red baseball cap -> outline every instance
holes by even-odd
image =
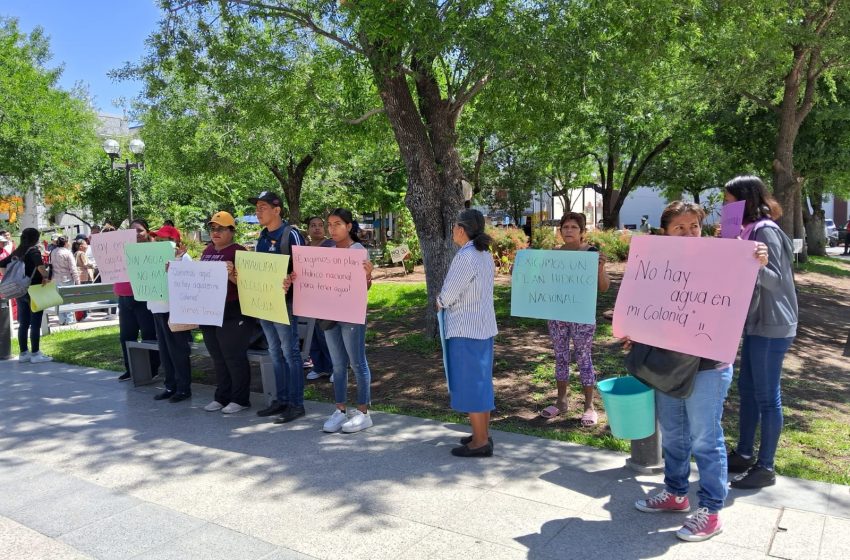
[[[168,225],[163,225],[159,230],[151,232],[154,236],[159,237],[169,238],[178,242],[181,240],[181,235],[178,229],[172,226]]]

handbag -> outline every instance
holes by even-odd
[[[30,297],[30,308],[33,313],[38,312],[51,307],[55,307],[61,305],[64,301],[58,292],[54,281],[50,281],[45,284],[31,285],[28,289],[28,293]]]
[[[687,354],[634,342],[625,362],[626,370],[633,376],[650,386],[664,393],[677,398],[687,398],[692,393],[701,358]]]
[[[173,323],[169,320],[168,325],[171,332],[181,332],[190,331],[200,327],[196,324]]]

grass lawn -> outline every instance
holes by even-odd
[[[424,283],[376,282],[369,293],[369,327],[367,333],[367,351],[373,374],[373,405],[376,410],[429,418],[447,422],[466,423],[466,417],[449,409],[442,369],[439,341],[425,338],[421,331],[427,301]],[[497,408],[493,420],[494,428],[552,439],[569,441],[601,448],[629,451],[629,442],[613,438],[606,426],[604,414],[600,414],[600,425],[592,429],[582,428],[575,417],[579,406],[580,386],[576,374],[572,376],[571,418],[564,414],[555,421],[539,422],[536,412],[555,401],[554,362],[544,320],[510,317],[510,287],[499,284],[495,294],[499,330],[494,368]],[[788,374],[783,383],[786,405],[786,423],[777,457],[777,471],[784,475],[850,485],[850,429],[847,422],[850,404],[845,385],[840,385],[838,404],[826,408],[813,406],[810,387]],[[42,339],[42,349],[58,361],[120,371],[122,363],[117,326],[98,329],[55,333]],[[610,322],[599,316],[595,340],[594,363],[600,377],[624,374],[623,355],[612,336]],[[808,265],[813,273],[850,277],[850,266],[815,257]],[[732,444],[737,436],[736,392],[734,381],[723,422],[728,443]],[[332,392],[327,382],[309,382],[306,388],[307,399],[332,401]],[[613,308],[616,288],[600,296],[599,311]],[[809,370],[809,380],[817,382],[817,370]]]

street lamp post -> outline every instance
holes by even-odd
[[[106,139],[103,144],[103,149],[109,157],[111,161],[113,170],[124,170],[126,179],[128,214],[129,223],[133,221],[133,210],[132,189],[131,174],[133,169],[137,169],[144,170],[144,163],[142,159],[145,147],[144,143],[141,139],[135,138],[129,142],[129,149],[133,154],[139,158],[138,162],[131,162],[126,158],[124,162],[116,161],[120,154],[120,145],[115,139]]]

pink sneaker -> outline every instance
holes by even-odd
[[[665,489],[659,493],[645,500],[637,500],[634,505],[638,510],[651,513],[662,512],[686,512],[690,511],[689,501],[687,496],[676,496],[670,493]]]
[[[708,508],[698,508],[696,512],[687,518],[682,528],[676,532],[677,537],[682,540],[692,542],[697,542],[706,540],[722,532],[722,523],[717,513],[709,513]]]

